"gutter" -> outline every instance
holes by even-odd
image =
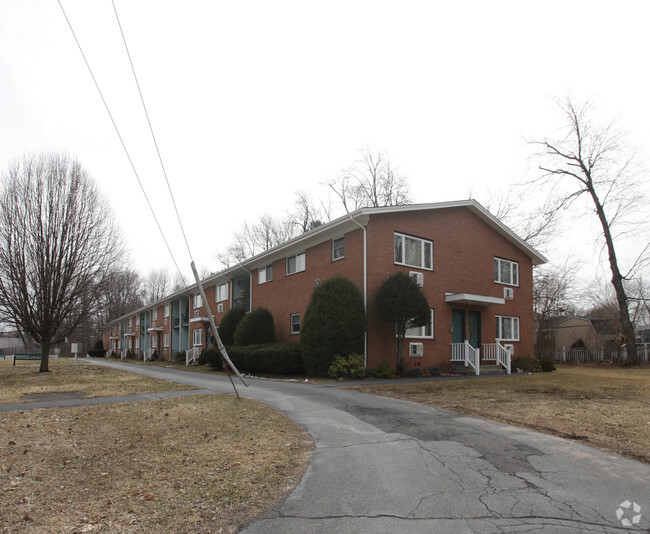
[[[366,314],[366,330],[364,333],[364,366],[367,367],[368,327],[368,315],[367,292],[367,228],[354,219],[352,214],[350,217],[350,221],[358,225],[363,230],[363,287],[364,307]]]

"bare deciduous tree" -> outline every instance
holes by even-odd
[[[169,271],[165,268],[151,269],[142,281],[142,292],[146,303],[153,303],[159,301],[167,295],[172,285],[172,279]]]
[[[139,308],[144,304],[142,296],[142,280],[138,272],[127,269],[114,269],[108,277],[102,297],[101,321],[105,324],[135,309]]]
[[[635,340],[635,335],[629,312],[629,302],[624,285],[624,277],[619,266],[615,244],[615,238],[628,232],[629,216],[638,213],[637,209],[641,199],[638,188],[638,176],[633,155],[625,147],[622,136],[612,124],[602,127],[592,124],[589,116],[590,108],[589,103],[579,108],[567,98],[560,106],[567,120],[566,135],[557,140],[532,141],[540,149],[538,155],[542,159],[539,167],[544,174],[538,179],[538,183],[552,183],[560,197],[555,211],[571,205],[579,198],[586,196],[599,221],[608,256],[611,273],[611,282],[615,290],[621,326],[626,345],[629,363],[638,362]]]
[[[52,345],[63,342],[86,317],[97,314],[103,292],[113,265],[119,264],[124,251],[109,206],[78,161],[59,154],[42,154],[27,157],[10,165],[1,184],[0,207],[0,319],[14,324],[23,336],[28,335],[41,345],[41,372],[49,372],[49,353]]]
[[[394,206],[407,204],[411,201],[407,180],[395,171],[386,152],[373,153],[368,149],[362,149],[361,154],[361,159],[357,161],[348,169],[342,173],[336,178],[328,182],[327,186],[333,191],[348,214],[360,208],[366,207]]]

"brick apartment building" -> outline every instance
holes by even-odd
[[[264,306],[273,314],[278,341],[299,341],[301,321],[315,285],[333,275],[342,275],[357,284],[364,296],[367,309],[367,331],[364,350],[369,368],[376,368],[381,361],[395,362],[392,327],[380,321],[374,307],[374,298],[378,288],[392,272],[406,271],[417,280],[431,307],[431,324],[407,332],[405,354],[411,366],[424,367],[466,359],[471,348],[479,349],[482,363],[493,363],[505,346],[513,355],[534,354],[532,266],[546,262],[545,258],[522,240],[474,200],[453,202],[361,209],[330,222],[202,281],[208,302],[202,302],[196,286],[138,310],[113,322],[105,333],[104,344],[120,355],[129,349],[139,357],[155,349],[162,359],[170,359],[175,352],[190,350],[197,352],[205,346],[210,335],[208,313],[213,313],[217,326],[226,312],[236,305],[249,310]]]

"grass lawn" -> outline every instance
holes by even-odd
[[[256,402],[225,395],[213,395],[109,405],[30,410],[0,414],[0,524],[4,533],[162,532],[169,533],[204,532],[234,532],[257,515],[271,507],[301,480],[313,447],[312,439],[303,429],[282,415]],[[97,373],[97,368],[88,365],[70,366],[57,362],[52,373],[39,374],[36,369],[21,369],[27,391],[49,388],[48,381],[56,377],[62,389],[65,385],[64,375],[70,377],[74,390],[83,391],[105,380],[109,383],[100,391],[117,390],[115,374]],[[142,391],[159,387],[154,380],[138,377]],[[13,398],[19,397],[20,387],[13,383]],[[15,370],[1,368],[1,379]]]
[[[351,389],[450,409],[462,413],[535,429],[568,438],[580,440],[587,444],[631,457],[650,463],[650,368],[562,367],[555,372],[518,375],[507,377],[444,381],[416,382],[409,384],[356,386]]]
[[[106,367],[96,366],[80,363],[74,366],[74,359],[51,359],[49,363],[50,373],[38,373],[40,361],[17,361],[15,368],[12,360],[0,360],[0,404],[23,402],[28,399],[22,396],[31,395],[82,392],[88,397],[95,397],[194,389],[194,388],[162,380],[156,380]]]

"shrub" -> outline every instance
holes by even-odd
[[[424,371],[419,368],[412,368],[407,371],[406,376],[409,377],[419,377],[423,376],[423,372]]]
[[[127,350],[126,357],[126,359],[135,359],[135,355],[134,354],[131,350]]]
[[[207,364],[214,368],[218,369],[222,369],[223,367],[219,350],[215,348],[207,348],[202,350],[199,356],[197,361],[198,365],[203,365]]]
[[[273,316],[268,309],[260,307],[245,315],[236,328],[233,338],[234,344],[240,346],[271,343],[275,342],[275,337]]]
[[[184,352],[180,351],[173,354],[172,359],[174,362],[181,363],[185,363],[186,359],[186,355]]]
[[[88,355],[92,357],[104,357],[106,354],[106,350],[105,352],[103,345],[103,341],[99,338],[95,343],[93,347],[94,348],[89,351],[88,350]]]
[[[529,355],[523,355],[517,357],[513,359],[511,363],[511,367],[520,369],[525,372],[532,372],[540,369],[539,361],[533,356]]]
[[[246,314],[246,310],[240,307],[236,307],[229,310],[223,317],[218,327],[218,332],[221,340],[224,345],[230,345],[234,343],[234,334],[239,324]]]
[[[230,359],[240,372],[288,375],[304,375],[305,371],[299,344],[294,342],[276,343],[258,345],[236,346],[226,347]],[[218,368],[222,365],[219,361]]]
[[[546,356],[542,358],[541,357],[540,363],[539,361],[540,365],[541,371],[546,372],[550,372],[556,370],[554,363],[551,357],[550,356]]]
[[[314,289],[302,322],[300,334],[300,342],[306,370],[308,375],[326,375],[336,355],[348,355],[360,349],[366,327],[365,310],[363,296],[356,284],[342,276],[335,276],[326,280]]]
[[[389,363],[385,362],[381,362],[378,366],[373,375],[377,378],[395,378],[395,372]]]
[[[157,350],[154,350],[151,356],[150,361],[152,361],[154,362],[159,360],[159,354]]]
[[[330,378],[341,378],[345,377],[356,378],[362,378],[366,376],[367,369],[364,364],[364,356],[357,354],[349,354],[351,355],[343,356],[337,355],[330,366],[327,373]]]
[[[423,371],[423,376],[426,376],[437,377],[441,375],[441,372],[439,368],[435,366],[429,366],[431,367],[426,367]]]

